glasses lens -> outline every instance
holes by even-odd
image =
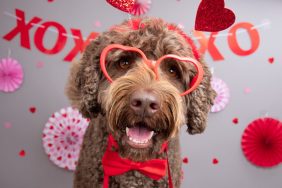
[[[158,69],[161,69],[163,75],[164,75],[175,85],[179,88],[180,91],[182,96],[187,94],[194,90],[199,84],[202,79],[202,74],[203,72],[201,64],[195,60],[191,58],[180,57],[178,56],[169,54],[162,57],[158,60],[155,69],[158,78]]]
[[[116,47],[115,47],[113,48],[107,48],[105,52],[106,53],[102,52],[102,60],[105,60],[105,63],[101,61],[102,70],[107,78],[113,80],[123,75],[128,71],[134,67],[136,66],[136,62],[140,59],[142,58],[142,56],[139,52],[134,50],[135,49],[130,49],[133,47],[129,47],[129,49],[122,49],[127,47],[120,48]],[[105,64],[105,69],[103,70],[103,66],[102,64]]]

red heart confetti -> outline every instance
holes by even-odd
[[[44,62],[40,62],[42,61],[38,62],[37,61],[36,67],[39,69],[44,67]]]
[[[125,12],[130,13],[135,3],[135,0],[105,0],[114,7],[120,10]]]
[[[251,89],[247,87],[244,89],[244,92],[247,94],[251,92]]]
[[[8,129],[12,127],[12,124],[9,122],[5,122],[4,124],[4,128]]]
[[[101,22],[100,21],[96,21],[95,23],[95,27],[101,27]]]
[[[48,2],[53,2],[53,0],[48,0]]]
[[[25,150],[21,150],[19,153],[20,158],[21,157],[25,157],[26,153]]]
[[[35,113],[36,111],[36,107],[33,107],[33,106],[29,108],[29,110],[31,113]]]
[[[230,10],[226,8],[224,8],[225,6],[224,0],[202,0],[198,8],[196,17],[195,26],[195,30],[201,31],[216,32],[224,30],[231,26],[235,21],[235,14]]]
[[[184,157],[183,159],[183,163],[188,164],[188,162],[189,162],[187,157]]]
[[[220,163],[219,162],[217,158],[213,158],[213,159],[212,163],[216,165],[216,164]]]
[[[235,124],[238,124],[239,121],[238,118],[235,118],[231,121]]]
[[[271,56],[268,60],[270,64],[273,64],[274,62],[274,58],[272,57]]]

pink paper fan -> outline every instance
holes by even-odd
[[[137,16],[147,13],[149,11],[151,3],[151,0],[136,0],[131,11],[130,10],[130,14]]]
[[[265,167],[272,167],[282,162],[282,123],[278,120],[271,118],[259,118],[250,123],[244,131],[241,142],[241,146],[244,154],[249,161],[254,164],[258,166]]]
[[[21,64],[19,64],[17,60],[10,58],[2,58],[0,64],[0,91],[7,92],[13,92],[17,89],[19,88],[23,81],[23,70]]]
[[[43,146],[45,150],[51,161],[55,163],[59,167],[71,170],[75,170],[79,154],[83,139],[84,134],[89,123],[87,119],[83,118],[81,114],[75,109],[68,107],[68,108],[59,110],[61,112],[57,112],[49,118],[48,122],[47,122],[43,131]]]
[[[213,77],[211,82],[212,88],[216,91],[217,95],[215,99],[214,104],[211,108],[211,112],[218,112],[224,109],[229,102],[230,94],[229,89],[226,83],[222,80],[218,78]]]

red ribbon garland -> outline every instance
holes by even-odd
[[[102,159],[102,163],[104,171],[104,177],[103,188],[108,188],[109,186],[109,176],[113,176],[120,175],[126,172],[133,170],[137,170],[141,173],[151,178],[151,179],[158,180],[165,176],[166,174],[166,169],[168,169],[169,182],[169,188],[173,188],[173,186],[170,172],[169,167],[168,159],[154,159],[143,162],[135,162],[128,159],[122,158],[119,156],[118,152],[110,150],[114,147],[117,148],[118,146],[111,134],[110,136],[109,134],[108,141],[108,146],[104,155]],[[162,146],[161,152],[163,151],[167,152],[167,143],[165,142]]]

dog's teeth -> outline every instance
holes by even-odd
[[[130,137],[128,133],[129,133],[129,128],[126,127],[126,133],[128,137],[129,140],[137,144],[147,144],[153,136],[154,135],[154,131],[151,131],[149,136],[148,139],[144,140],[139,140],[135,139],[132,137]]]
[[[154,131],[152,131],[151,130],[149,139],[151,139],[154,134]]]
[[[129,130],[128,126],[127,128],[126,126],[126,134],[128,137]]]

